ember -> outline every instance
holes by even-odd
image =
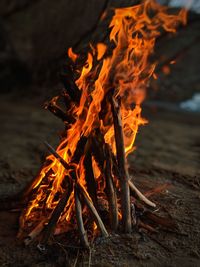
[[[45,246],[51,234],[57,234],[74,230],[78,230],[82,246],[89,247],[89,238],[97,236],[100,232],[105,238],[110,231],[121,231],[129,233],[136,222],[135,207],[136,199],[130,197],[130,191],[142,202],[148,206],[155,207],[154,203],[148,199],[138,190],[130,179],[127,167],[127,155],[134,150],[134,144],[139,126],[148,122],[141,115],[141,105],[146,95],[146,90],[149,80],[154,74],[156,64],[151,62],[149,57],[153,52],[156,38],[160,36],[161,31],[174,32],[179,23],[186,24],[186,11],[182,10],[176,15],[168,14],[168,10],[154,1],[143,1],[142,4],[127,8],[116,9],[110,24],[110,44],[99,43],[90,45],[86,60],[84,60],[84,55],[75,54],[70,47],[68,51],[69,63],[66,67],[66,72],[62,77],[66,89],[61,96],[53,98],[45,107],[65,122],[65,130],[60,144],[55,151],[47,142],[47,147],[51,154],[47,159],[39,174],[28,189],[25,195],[29,201],[27,206],[21,215],[19,236],[26,239],[26,244],[38,237],[40,244]],[[60,108],[59,103],[62,99],[65,104],[65,109]],[[141,227],[151,227],[140,222]],[[150,217],[156,220],[156,215]]]

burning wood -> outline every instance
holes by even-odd
[[[103,236],[108,237],[108,231],[116,231],[131,232],[133,227],[136,223],[137,217],[135,213],[136,208],[130,196],[130,190],[145,204],[155,208],[154,203],[148,199],[138,190],[130,179],[127,167],[127,155],[132,152],[139,125],[147,123],[141,116],[141,104],[145,97],[147,86],[150,78],[154,73],[156,63],[151,63],[149,58],[153,51],[156,38],[160,35],[161,29],[174,33],[178,23],[185,23],[186,12],[182,10],[176,15],[169,14],[166,8],[153,1],[144,1],[139,5],[127,8],[116,9],[110,25],[110,43],[114,44],[114,49],[108,53],[108,45],[103,44],[91,45],[85,62],[81,64],[80,56],[69,50],[69,63],[66,67],[62,77],[65,86],[65,90],[60,97],[66,105],[65,110],[57,104],[58,97],[54,98],[46,106],[51,112],[64,121],[66,128],[61,142],[56,150],[46,143],[51,155],[47,157],[45,164],[25,195],[30,201],[20,217],[20,228],[19,237],[32,239],[38,236],[41,246],[45,245],[52,234],[58,229],[77,229],[83,246],[89,248],[89,229],[95,237],[100,232]],[[148,213],[149,218],[162,224],[162,220]],[[149,229],[153,228],[138,220],[140,226]]]

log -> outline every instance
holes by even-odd
[[[113,118],[115,137],[117,156],[117,161],[119,169],[120,175],[121,198],[122,216],[123,231],[126,233],[130,233],[131,231],[131,215],[130,200],[129,175],[127,170],[126,163],[124,145],[124,141],[122,125],[121,115],[119,103],[112,96],[111,101],[111,105]]]

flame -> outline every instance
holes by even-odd
[[[71,47],[70,49],[69,47],[68,52],[68,56],[74,63],[77,59],[78,55],[73,52]]]
[[[115,98],[121,97],[121,112],[126,156],[134,150],[135,139],[140,125],[146,124],[147,120],[143,119],[141,113],[141,105],[145,98],[149,80],[152,76],[156,79],[155,69],[156,63],[152,62],[150,57],[154,51],[155,42],[163,30],[174,33],[179,23],[186,24],[186,11],[182,10],[176,15],[169,14],[167,7],[161,6],[155,1],[147,0],[138,5],[131,7],[115,9],[114,15],[110,23],[110,35],[109,42],[114,44],[114,50],[106,56],[109,44],[100,43],[90,46],[87,58],[83,65],[78,67],[76,71],[79,75],[76,84],[81,92],[80,103],[72,110],[75,121],[65,133],[65,137],[61,142],[56,151],[70,166],[70,164],[79,141],[82,136],[88,137],[95,128],[99,128],[103,134],[105,141],[111,148],[114,154],[116,153],[114,134],[114,129],[112,120],[111,109],[109,105],[105,106],[106,113],[103,119],[98,115],[102,110],[102,103],[106,94],[111,92]],[[61,163],[52,155],[47,157],[45,165],[38,176],[34,186],[34,198],[29,203],[22,216],[22,221],[21,228],[26,227],[30,222],[51,214],[59,200],[63,192],[68,189],[64,183],[66,177],[70,177],[70,170],[65,169]],[[78,182],[87,194],[87,186],[85,175],[84,156],[82,156],[79,162],[71,167],[75,170]],[[66,207],[58,223],[64,220],[68,223],[73,222],[74,208],[74,190],[71,191]],[[101,180],[103,175],[93,156],[92,158],[92,165],[99,192],[104,193],[104,184]],[[69,48],[68,55],[75,64],[78,56]],[[92,228],[97,229],[94,223]],[[46,174],[50,172],[50,176]],[[87,212],[86,208],[83,212]]]
[[[104,55],[107,49],[107,46],[106,45],[102,43],[98,43],[97,46],[97,60],[103,59],[102,58]]]

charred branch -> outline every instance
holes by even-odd
[[[69,115],[65,112],[59,107],[53,102],[55,101],[51,101],[45,105],[46,110],[47,109],[53,114],[60,119],[66,123],[70,124],[75,122],[75,119],[71,116]]]
[[[59,202],[56,207],[52,213],[47,225],[45,226],[42,237],[40,241],[40,244],[43,246],[45,246],[55,227],[59,218],[65,207],[67,203],[69,196],[69,192],[65,191],[62,196]]]
[[[73,101],[77,104],[79,103],[81,96],[81,92],[77,86],[75,82],[74,75],[73,64],[72,62],[68,62],[68,64],[65,64],[63,70],[60,74],[61,80],[68,94],[72,100]]]
[[[57,160],[59,160],[62,165],[67,169],[71,168],[70,167],[70,165],[64,160],[63,159],[55,150],[49,143],[45,142],[44,143],[48,149],[54,156]]]

